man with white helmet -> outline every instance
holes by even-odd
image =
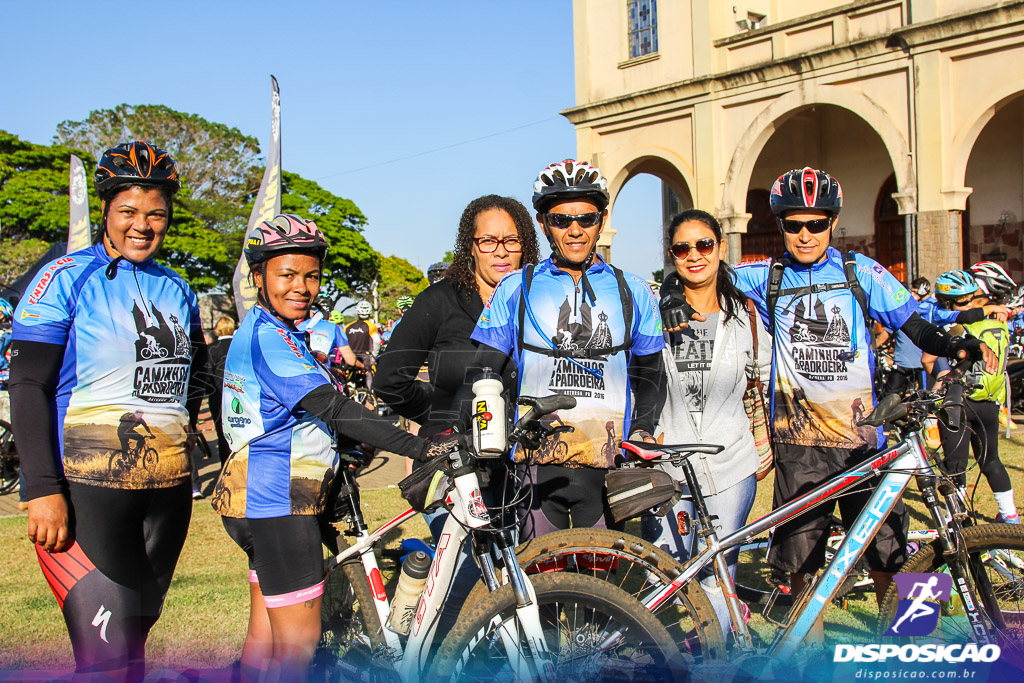
[[[524,522],[523,536],[527,538],[565,527],[608,527],[603,491],[605,474],[620,458],[623,438],[651,440],[655,421],[664,342],[656,297],[643,279],[610,266],[595,251],[606,220],[609,197],[604,176],[590,163],[570,159],[544,168],[534,184],[533,202],[539,223],[553,250],[550,258],[506,275],[496,287],[471,336],[481,345],[470,373],[487,366],[500,372],[507,362],[516,363],[519,396],[541,397],[556,393],[576,397],[577,407],[553,416],[557,423],[575,427],[573,432],[559,435],[535,451],[515,450],[515,460],[529,466],[528,482],[533,484],[532,506]]]
[[[357,367],[361,367],[365,372],[365,382],[368,390],[372,390],[372,376],[376,357],[379,352],[381,344],[380,332],[375,322],[371,318],[374,309],[369,302],[361,301],[356,306],[357,320],[345,327],[345,334],[348,339],[350,348],[358,360]]]

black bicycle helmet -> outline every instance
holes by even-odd
[[[437,262],[428,267],[427,274],[428,283],[433,284],[443,278],[450,264],[446,262]]]
[[[561,162],[552,164],[542,170],[534,184],[534,190],[532,201],[534,208],[541,213],[554,202],[567,200],[586,199],[592,201],[599,210],[604,210],[610,201],[606,180],[598,169],[585,161],[567,159]]]
[[[105,151],[96,167],[94,175],[94,183],[97,194],[100,198],[109,198],[119,187],[139,184],[165,187],[173,194],[177,192],[181,186],[175,163],[168,153],[144,141],[138,140],[129,143],[122,143]]]
[[[838,215],[842,207],[842,191],[838,181],[824,172],[810,167],[795,169],[780,176],[775,182],[770,191],[770,206],[775,216],[779,216],[788,211],[812,208],[821,209],[833,217]]]

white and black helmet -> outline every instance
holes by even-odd
[[[1001,266],[991,261],[983,261],[973,265],[970,269],[981,290],[995,303],[1000,304],[1007,300],[1014,291],[1017,285]]]
[[[356,309],[356,313],[359,318],[364,319],[368,318],[373,314],[373,309],[370,303],[365,301],[362,301],[357,304]]]
[[[610,201],[606,180],[598,169],[585,161],[567,159],[561,162],[551,164],[540,172],[534,184],[532,203],[537,211],[542,212],[555,201],[585,199],[592,201],[599,210],[604,210]]]

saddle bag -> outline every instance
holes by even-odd
[[[682,496],[675,482],[669,474],[659,468],[631,468],[611,471],[606,474],[605,485],[608,504],[615,522],[623,522],[636,517],[654,508],[658,508],[657,514],[665,515]]]
[[[414,509],[420,512],[431,512],[445,505],[446,498],[454,486],[453,480],[448,470],[448,455],[444,454],[435,457],[403,480],[398,485],[402,496],[410,505]]]

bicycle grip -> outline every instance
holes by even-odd
[[[959,382],[953,382],[947,387],[942,407],[939,412],[939,416],[943,423],[950,431],[955,432],[960,429],[962,418],[962,407],[964,386]]]

